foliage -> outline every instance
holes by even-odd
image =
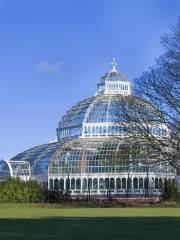
[[[32,181],[32,180],[26,182],[22,181],[18,178],[14,179],[12,178],[4,181],[0,182],[0,202],[7,203],[28,203],[26,202],[32,203],[41,202],[42,198],[43,200],[43,195],[41,187],[36,181]]]
[[[166,180],[164,184],[164,190],[163,188],[164,194],[164,198],[169,201],[176,201],[180,200],[180,193],[178,188],[174,182],[169,180]]]
[[[55,190],[51,191],[47,190],[44,192],[45,198],[45,202],[52,203],[58,203],[62,202],[62,201],[64,198],[63,191],[57,191]]]

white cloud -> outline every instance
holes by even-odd
[[[48,62],[49,61],[43,61],[39,63],[37,67],[38,67],[38,70],[42,73],[53,75],[58,75],[62,73],[64,63],[60,62],[56,63],[53,64]]]
[[[49,143],[53,143],[57,142],[57,137],[53,138],[55,139],[49,141]]]

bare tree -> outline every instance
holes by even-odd
[[[180,17],[175,25],[171,27],[171,31],[169,34],[165,34],[161,39],[162,46],[165,50],[164,54],[159,57],[155,62],[155,64],[146,71],[138,78],[134,82],[133,95],[124,99],[120,113],[128,124],[128,138],[140,145],[145,145],[152,150],[151,153],[156,155],[156,159],[162,161],[168,161],[173,166],[177,168],[180,164]]]

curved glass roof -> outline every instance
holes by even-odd
[[[0,162],[0,177],[1,181],[3,179],[9,178],[11,176],[9,167],[6,161],[2,160]]]
[[[114,125],[116,123],[125,121],[122,115],[122,106],[124,101],[128,101],[129,96],[124,96],[117,94],[118,95],[112,94],[112,95],[101,94],[94,97],[82,101],[75,106],[67,112],[59,123],[57,130],[57,139],[60,141],[69,140],[75,137],[82,136],[83,134],[83,125],[88,123],[93,124],[102,124],[106,123]],[[112,135],[112,132],[109,132],[109,135]],[[107,133],[108,136],[108,130]]]
[[[91,98],[83,99],[85,100],[79,102],[75,105],[68,111],[65,114],[62,118],[58,125],[58,128],[62,128],[71,127],[82,125],[83,119],[84,121],[84,116],[88,108],[92,101],[93,101],[94,97],[89,97]]]
[[[102,94],[91,98],[86,99],[83,101],[72,107],[64,116],[59,123],[57,130],[57,137],[59,141],[66,139],[69,140],[75,137],[80,136],[82,135],[82,131],[83,131],[82,127],[83,123],[118,123],[123,120],[121,112],[122,110],[122,104],[120,104],[130,96],[114,95],[107,94]]]
[[[57,142],[53,143],[52,143],[40,145],[29,149],[19,154],[12,158],[11,159],[10,161],[27,161],[30,163],[32,171],[32,176],[33,174],[38,175],[47,175],[48,166],[50,159],[55,152],[62,144],[63,143]]]
[[[98,174],[105,173],[119,173],[131,171],[132,172],[147,172],[147,160],[138,154],[140,150],[137,145],[131,145],[131,146],[124,141],[122,141],[113,138],[109,139],[87,139],[76,139],[69,141],[56,151],[51,160],[49,166],[49,174],[52,176],[60,175],[62,176],[68,173],[75,174],[87,174],[94,173]],[[149,171],[163,171],[159,165],[155,164],[158,160],[154,156],[152,151],[152,158],[149,157]],[[152,162],[152,169],[150,168]]]
[[[121,73],[116,70],[116,63],[113,57],[112,67],[113,66],[112,70],[104,75],[100,80],[98,84],[98,90],[95,96],[84,100],[79,102],[68,111],[65,114],[60,121],[58,125],[57,132],[57,137],[58,141],[67,141],[79,136],[84,136],[84,128],[83,123],[114,123],[122,121],[120,114],[121,112],[121,97],[125,97],[130,96],[130,83],[126,77]],[[105,135],[108,135],[107,130]]]
[[[121,110],[122,112],[122,106],[121,104],[125,97],[123,99],[122,96],[116,95],[100,95],[96,97],[96,98],[92,103],[89,109],[88,110],[84,120],[85,123],[104,123],[104,122],[108,123],[117,122],[117,123],[123,120],[122,117]]]

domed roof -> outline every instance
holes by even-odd
[[[95,97],[89,97],[91,98],[84,99],[84,100],[79,102],[75,105],[69,110],[67,111],[60,121],[58,125],[58,128],[62,128],[78,126],[81,125],[84,119],[84,116],[88,108],[92,102],[94,98]]]
[[[117,95],[111,94],[113,95],[107,94],[103,94],[83,100],[76,105],[71,108],[62,118],[58,125],[57,132],[57,136],[58,140],[70,139],[79,136],[83,135],[83,126],[90,124],[99,125],[107,123],[109,125],[113,125],[122,121],[123,121],[121,113],[122,111],[122,106],[124,102],[130,97],[128,96]]]
[[[101,77],[98,83],[98,90],[95,96],[84,100],[79,102],[68,111],[65,114],[60,121],[58,125],[57,132],[57,139],[60,141],[68,140],[80,136],[85,136],[87,131],[86,127],[89,129],[90,126],[86,126],[88,124],[102,124],[107,123],[112,125],[117,122],[122,121],[120,114],[122,106],[121,101],[123,99],[125,99],[131,94],[130,89],[130,83],[126,77],[121,73],[117,71],[116,66],[115,58],[113,58],[112,66],[112,70],[108,73]],[[113,130],[113,126],[111,130],[105,130],[105,127],[99,126],[99,130],[94,132],[101,131],[106,132],[106,137]]]
[[[47,174],[48,166],[50,159],[55,152],[61,145],[61,143],[59,142],[53,142],[55,143],[50,143],[36,146],[36,147],[31,148],[17,155],[10,159],[12,161],[26,161],[30,163],[32,170],[32,174],[37,174],[42,176],[40,177],[46,176]]]
[[[113,95],[108,94],[108,95],[103,94],[101,95],[97,95],[92,102],[86,113],[84,120],[84,123],[109,123],[114,122],[112,123],[118,122],[120,121],[120,117],[122,109],[122,103],[129,97],[127,96],[116,95],[112,94]]]
[[[123,81],[128,82],[128,80],[126,76],[116,70],[117,71],[113,71],[103,74],[105,75],[101,77],[98,84],[101,84],[105,82],[106,81]]]

